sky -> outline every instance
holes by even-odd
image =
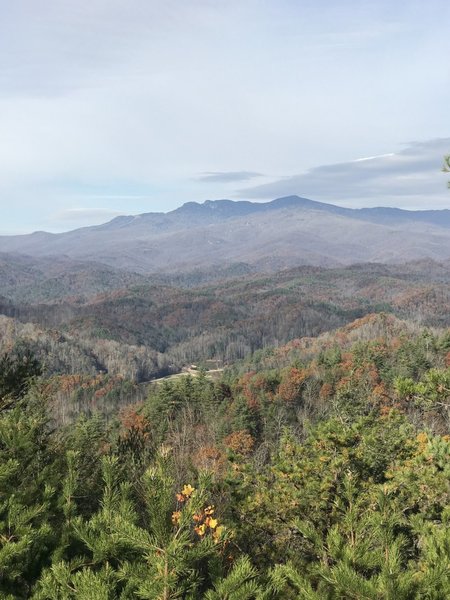
[[[43,230],[56,232],[107,221],[117,215],[172,210],[185,202],[224,198],[262,201],[293,194],[350,207],[389,206],[412,209],[450,208],[450,194],[442,168],[443,155],[450,153],[450,3],[443,0],[376,0],[137,0],[0,0],[0,235]]]

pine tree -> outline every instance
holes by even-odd
[[[130,484],[120,480],[117,457],[107,457],[103,459],[104,490],[100,508],[90,519],[72,518],[69,483],[65,484],[66,496],[65,514],[72,519],[73,534],[84,544],[84,554],[70,561],[57,562],[44,574],[34,597],[40,600],[57,598],[95,598],[83,595],[85,586],[98,590],[96,598],[129,598],[136,597],[152,600],[168,600],[174,598],[201,598],[204,591],[222,575],[220,552],[227,539],[226,533],[215,517],[214,508],[206,503],[205,480],[196,489],[188,483],[178,494],[175,503],[173,481],[170,476],[170,458],[163,452],[154,465],[147,470],[142,479],[139,492],[144,510],[141,515],[132,500]]]
[[[0,413],[0,593],[12,595],[17,598],[28,597],[31,587],[48,559],[55,540],[53,528],[53,510],[55,506],[55,487],[57,483],[56,473],[54,469],[56,458],[48,444],[48,420],[45,410],[45,398],[35,390],[30,390],[26,396],[15,400],[13,407]]]

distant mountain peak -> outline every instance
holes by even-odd
[[[315,201],[294,195],[275,199],[271,201],[261,202],[254,202],[243,200],[220,199],[216,200],[206,200],[202,203],[191,201],[183,204],[182,206],[166,214],[187,214],[208,216],[214,214],[218,216],[225,217],[239,216],[252,213],[263,212],[288,208],[301,208],[327,210],[339,209],[339,207]]]
[[[28,236],[0,236],[0,252],[13,252],[43,257],[62,256],[84,261],[93,260],[121,269],[130,269],[143,273],[174,272],[197,269],[229,266],[230,264],[245,263],[257,270],[271,270],[307,264],[319,266],[368,262],[401,262],[429,258],[442,261],[450,259],[450,211],[411,211],[384,207],[356,209],[329,204],[293,195],[266,202],[224,199],[199,202],[190,201],[169,212],[150,212],[139,215],[120,216],[102,225],[87,227],[59,234],[36,233]]]
[[[209,217],[212,216],[225,218],[234,216],[238,216],[252,212],[257,212],[259,204],[246,201],[235,201],[227,199],[221,199],[217,200],[206,200],[202,203],[192,201],[185,203],[180,207],[169,213],[166,215],[177,214]]]
[[[299,208],[325,208],[323,207],[332,208],[340,208],[333,205],[320,202],[312,200],[302,197],[295,195],[283,197],[278,198],[266,203],[264,203],[272,208],[292,208],[290,207]]]

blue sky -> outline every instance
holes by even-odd
[[[353,0],[330,1],[256,0],[89,0],[0,0],[0,234],[38,230],[59,231],[105,221],[118,214],[170,210],[187,201],[221,198],[264,200],[294,193],[315,199],[353,207],[386,205],[415,209],[450,207],[450,194],[440,171],[442,154],[450,152],[450,5],[442,0],[396,2]]]

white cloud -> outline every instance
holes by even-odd
[[[395,153],[388,153],[380,155],[365,157],[359,158],[354,160],[354,162],[359,162],[373,160],[381,158],[390,157],[395,155]]]
[[[71,209],[66,209],[54,215],[53,218],[55,221],[84,222],[91,222],[95,221],[104,222],[108,219],[111,219],[125,213],[122,211],[111,210],[102,208],[73,208]]]
[[[198,181],[218,183],[232,183],[242,181],[246,181],[264,176],[260,173],[245,171],[233,171],[231,172],[206,172],[197,177]]]

